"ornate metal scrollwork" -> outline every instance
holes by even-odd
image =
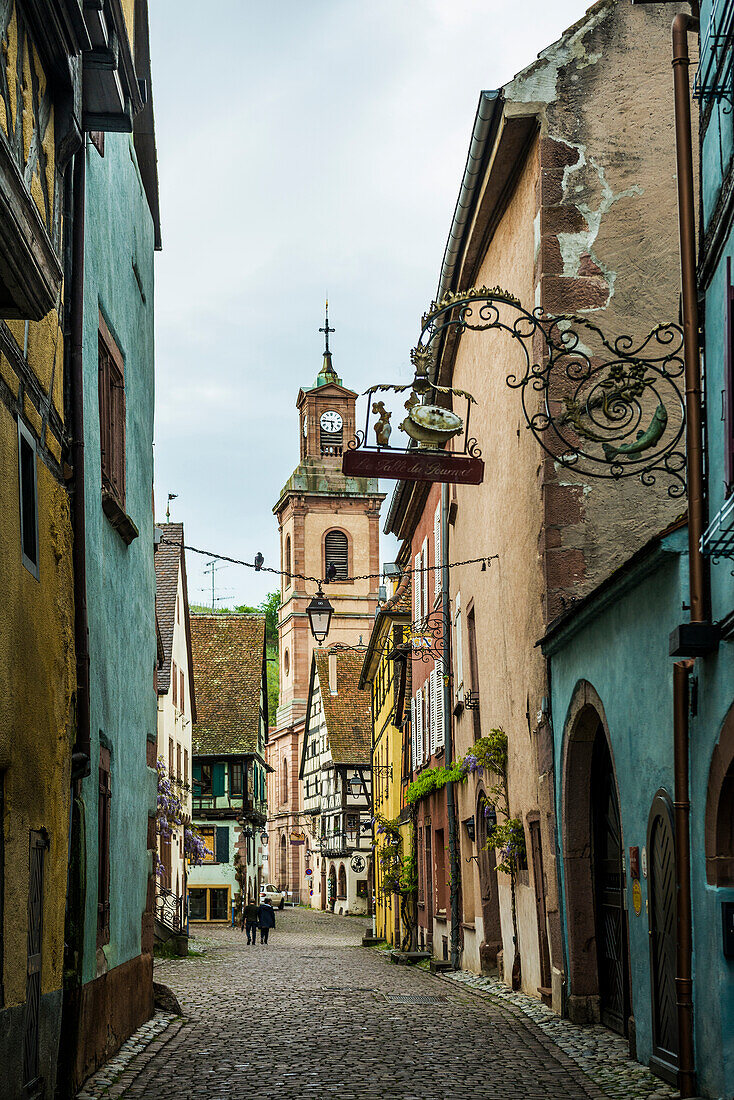
[[[505,334],[521,351],[522,369],[506,374],[507,386],[520,391],[525,422],[545,451],[560,465],[581,471],[585,476],[616,480],[637,475],[645,485],[653,485],[661,474],[668,480],[667,494],[676,499],[685,495],[685,456],[681,445],[685,427],[684,399],[678,381],[684,373],[682,328],[672,323],[657,325],[642,341],[626,335],[610,340],[590,318],[570,314],[548,315],[540,308],[528,312],[516,298],[500,288],[479,287],[435,301],[423,318],[420,339],[413,353],[413,362],[431,362],[442,336],[453,333],[496,331]]]

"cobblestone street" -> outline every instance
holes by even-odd
[[[172,1100],[238,1100],[256,1096],[279,1097],[338,1096],[344,1100],[422,1100],[453,1097],[487,1100],[558,1098],[569,1100],[621,1095],[601,1088],[531,1020],[500,999],[476,995],[460,983],[440,980],[419,970],[391,965],[382,953],[359,946],[366,921],[299,910],[277,913],[277,926],[268,946],[247,947],[244,936],[229,929],[206,929],[194,943],[201,956],[156,963],[156,979],[173,989],[182,1007],[183,1019],[158,1014],[79,1094],[81,1098]],[[670,1096],[649,1074],[645,1093],[630,1089],[629,1095]]]

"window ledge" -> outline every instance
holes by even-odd
[[[129,546],[139,535],[139,531],[133,521],[126,513],[114,495],[104,488],[102,494],[102,508],[112,526],[118,533],[125,543]]]

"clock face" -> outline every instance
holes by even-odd
[[[323,413],[320,418],[320,423],[321,427],[325,432],[332,433],[337,433],[342,429],[343,423],[341,415],[338,412],[329,410]]]

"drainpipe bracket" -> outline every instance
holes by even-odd
[[[693,658],[706,656],[717,651],[720,638],[720,633],[718,625],[707,622],[685,622],[676,627],[669,635],[669,656]]]

